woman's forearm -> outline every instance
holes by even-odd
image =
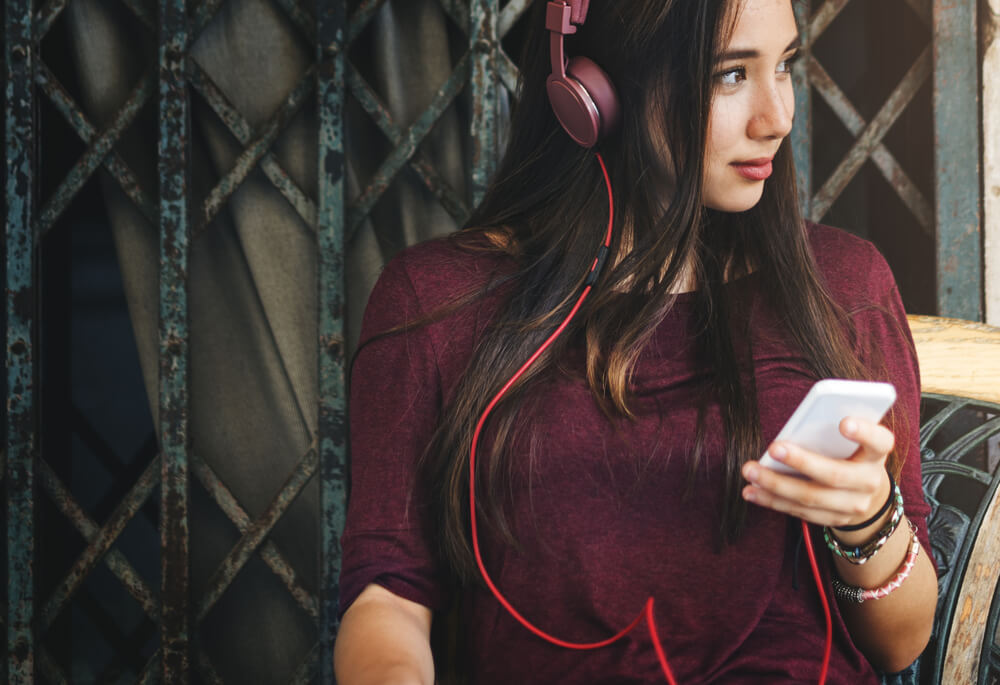
[[[937,597],[937,584],[936,571],[925,551],[921,548],[911,572],[897,589],[884,598],[857,603],[849,600],[838,600],[841,613],[855,643],[875,667],[887,673],[900,671],[914,661],[924,649],[930,637]],[[911,540],[910,530],[905,518],[882,549],[866,564],[856,566],[834,555],[836,572],[845,584],[870,589],[882,586],[898,572],[908,551]],[[859,531],[862,540],[867,531]],[[848,539],[843,541],[849,544],[856,541]]]
[[[345,614],[338,633],[334,656],[335,674],[339,685],[434,685],[434,667],[430,644],[431,612],[427,608],[399,597],[376,585],[370,585],[351,606]]]

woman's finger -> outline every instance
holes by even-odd
[[[868,492],[877,487],[880,480],[880,465],[878,461],[832,459],[787,442],[776,442],[769,447],[768,454],[775,460],[785,464],[815,482],[831,488],[864,492]]]
[[[839,428],[842,434],[849,439],[859,443],[860,449],[850,458],[855,461],[883,461],[893,448],[895,440],[892,432],[885,426],[859,418],[847,417],[841,421]]]
[[[743,475],[761,496],[757,502],[767,507],[772,498],[791,503],[803,510],[824,510],[828,512],[837,512],[851,518],[855,518],[866,511],[879,484],[879,475],[857,465],[838,464],[845,475],[839,476],[841,484],[837,487],[816,479],[805,479],[792,475],[786,475],[765,467],[756,462],[749,462],[743,466]],[[846,487],[849,480],[854,487]],[[816,458],[830,460],[824,457]]]
[[[819,525],[836,527],[850,524],[854,520],[852,516],[842,511],[806,506],[800,501],[784,498],[751,484],[744,487],[742,495],[748,502]]]

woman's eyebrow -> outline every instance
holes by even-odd
[[[761,55],[760,51],[753,49],[737,49],[727,51],[716,57],[716,62],[721,62],[733,60],[759,58]],[[796,36],[783,51],[783,54],[793,50],[798,49],[801,45],[801,40],[799,36]]]

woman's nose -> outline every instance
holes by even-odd
[[[791,84],[778,82],[762,88],[755,101],[755,107],[748,126],[748,135],[754,139],[776,139],[786,137],[791,130],[794,112],[794,94],[791,88]]]

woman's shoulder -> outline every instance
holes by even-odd
[[[849,300],[853,304],[860,304],[859,299],[873,298],[879,300],[886,292],[895,290],[896,284],[891,270],[878,248],[869,241],[842,229],[806,221],[806,230],[816,263],[828,287],[836,297]]]
[[[362,324],[361,336],[363,340],[383,332],[420,323],[434,337],[448,337],[449,333],[457,335],[471,324],[478,331],[478,322],[487,320],[494,309],[501,293],[506,291],[503,285],[516,266],[512,258],[471,231],[428,240],[403,249],[386,263],[369,296]]]
[[[404,249],[391,258],[384,268],[376,288],[388,286],[392,290],[402,287],[410,289],[423,310],[429,311],[470,293],[483,290],[512,270],[514,260],[480,233],[463,232],[418,243]]]

